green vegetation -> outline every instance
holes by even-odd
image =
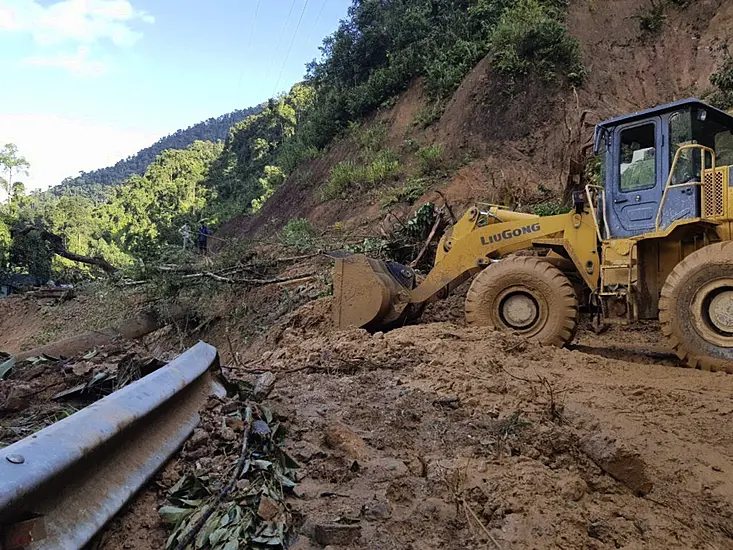
[[[429,175],[443,168],[444,167],[443,146],[440,144],[421,147],[417,152],[420,172],[424,175]]]
[[[565,75],[573,85],[580,85],[585,77],[586,71],[581,62],[579,44],[569,33],[561,18],[562,13],[558,8],[544,4],[536,0],[520,0],[504,12],[499,22],[494,29],[490,41],[494,62],[499,71],[513,78],[524,76],[534,71],[541,80],[548,81],[554,80],[558,74]]]
[[[0,177],[0,186],[5,192],[7,196],[7,201],[10,205],[13,193],[13,177],[21,173],[27,174],[30,165],[26,159],[18,154],[18,150],[14,143],[7,143],[0,151],[0,171],[7,177]]]
[[[332,168],[329,180],[321,191],[322,199],[327,200],[342,197],[347,193],[366,190],[384,183],[397,176],[400,171],[400,163],[393,151],[386,149],[379,152],[373,160],[365,164],[357,163],[353,161],[343,161]]]
[[[666,0],[650,0],[650,4],[648,8],[640,11],[634,16],[639,22],[640,31],[644,34],[649,35],[655,35],[660,33],[664,27],[667,18],[666,11]]]
[[[491,53],[495,69],[517,81],[526,74],[579,84],[584,74],[576,41],[570,37],[563,23],[565,0],[410,0],[383,2],[355,0],[337,30],[323,41],[322,57],[308,65],[305,80],[286,93],[256,108],[232,113],[178,132],[110,168],[69,179],[51,192],[27,194],[15,179],[27,164],[10,165],[22,159],[14,150],[0,164],[9,176],[1,181],[9,199],[0,212],[0,270],[25,270],[62,279],[86,278],[97,269],[60,258],[44,231],[57,235],[67,252],[90,257],[101,257],[118,267],[181,259],[191,253],[181,251],[180,226],[188,224],[194,233],[202,220],[212,227],[235,216],[260,212],[279,187],[292,176],[293,186],[309,181],[309,172],[301,166],[319,155],[337,135],[348,135],[359,146],[359,158],[336,165],[321,191],[324,198],[341,197],[393,182],[403,170],[396,154],[385,146],[388,128],[379,122],[361,123],[373,111],[391,103],[417,77],[423,77],[429,106],[415,117],[415,125],[427,126],[439,118],[449,97],[479,60]],[[419,172],[384,194],[381,204],[414,203],[428,185],[428,178],[444,169],[444,156],[441,145],[421,147],[412,142],[409,153],[415,153]],[[286,241],[307,243],[310,233],[302,222],[294,219],[281,236]]]
[[[424,129],[438,121],[443,115],[445,108],[445,102],[438,100],[431,103],[419,110],[416,114],[412,122],[413,125],[419,128]]]
[[[307,219],[297,218],[289,221],[281,231],[280,238],[283,244],[296,248],[299,251],[304,252],[314,249],[316,237],[316,231],[312,224]]]
[[[716,71],[710,78],[711,83],[714,87],[714,91],[708,98],[712,105],[722,109],[728,110],[733,109],[733,57],[726,53],[725,57],[723,61]]]
[[[687,8],[691,4],[693,0],[649,0],[649,5],[645,8],[639,9],[633,17],[639,21],[639,28],[643,36],[648,37],[653,37],[659,35],[665,26],[667,19],[667,11],[670,6],[679,9]]]
[[[570,212],[571,208],[555,201],[548,201],[529,206],[531,213],[542,217],[563,214]]]
[[[51,191],[56,195],[80,195],[97,201],[105,199],[111,190],[107,187],[122,183],[134,175],[143,175],[155,158],[166,150],[171,149],[185,149],[197,141],[208,141],[215,142],[226,138],[232,125],[237,123],[262,110],[262,105],[241,110],[237,110],[214,118],[208,119],[185,129],[182,129],[160,139],[152,145],[125,159],[119,161],[113,166],[88,172],[82,172],[80,176],[73,178],[66,178],[62,184]]]
[[[387,187],[381,190],[380,195],[380,206],[385,209],[399,203],[414,204],[424,194],[428,187],[428,181],[424,178],[411,178],[402,186]]]

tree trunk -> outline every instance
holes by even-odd
[[[32,231],[38,231],[42,239],[49,243],[54,253],[69,260],[99,267],[109,274],[116,273],[118,269],[101,257],[91,257],[73,253],[67,250],[61,237],[46,230],[31,226],[11,231],[11,237],[13,233],[26,234]]]

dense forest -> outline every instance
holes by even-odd
[[[215,142],[226,138],[232,125],[248,117],[261,111],[262,106],[257,106],[238,110],[214,118],[210,118],[185,129],[181,129],[160,139],[152,145],[118,162],[113,166],[95,170],[90,172],[83,172],[77,177],[66,178],[60,185],[53,187],[50,191],[57,196],[70,195],[80,195],[95,199],[105,197],[108,191],[105,187],[120,183],[135,175],[142,175],[155,158],[164,151],[170,149],[184,149],[196,141],[210,141]]]
[[[508,95],[528,77],[567,86],[582,86],[585,75],[578,44],[565,27],[565,0],[405,0],[398,2],[354,1],[345,20],[323,42],[321,59],[309,63],[304,80],[286,93],[253,110],[221,117],[167,137],[151,148],[108,169],[86,174],[51,193],[26,196],[22,188],[12,189],[8,201],[0,211],[0,268],[71,280],[95,273],[98,269],[60,257],[57,244],[48,240],[48,232],[59,237],[68,251],[90,257],[100,257],[117,267],[181,259],[180,228],[185,222],[194,227],[204,220],[212,227],[236,215],[254,215],[297,167],[321,154],[335,138],[406,89],[415,78],[420,76],[431,101],[429,110],[420,115],[425,127],[439,118],[445,103],[477,61],[488,56],[496,78],[505,80]],[[369,166],[341,165],[335,167],[331,183],[336,189],[333,196],[354,177],[374,181],[390,171],[394,163],[387,150],[371,159]],[[711,79],[711,100],[724,107],[733,107],[733,64],[728,57]],[[125,180],[99,200],[98,186]]]

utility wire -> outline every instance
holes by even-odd
[[[310,43],[314,35],[317,30],[317,24],[318,24],[326,6],[328,0],[323,0],[322,4],[314,23],[313,24],[312,29],[305,43],[306,44]]]
[[[284,26],[282,31],[279,37],[277,45],[274,51],[275,56],[279,50],[281,44],[283,39],[293,12],[295,4],[295,0],[293,0]],[[268,70],[265,79],[261,80],[263,85],[269,79],[270,71],[271,73],[272,63],[268,64]]]
[[[256,25],[260,4],[260,0],[257,0],[257,2],[252,25],[249,37],[245,51],[245,64],[250,57],[251,51],[251,46]],[[236,93],[238,97],[241,86],[242,79],[244,74],[246,65],[243,65],[239,76]]]
[[[272,95],[274,96],[276,92],[284,71],[286,65],[291,52],[304,16],[309,0],[305,0],[304,5],[302,10],[286,55],[277,80],[275,85],[273,91]]]

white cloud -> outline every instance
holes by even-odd
[[[87,171],[112,165],[122,159],[155,142],[160,136],[145,132],[98,125],[64,117],[32,114],[4,115],[0,113],[0,146],[11,141],[18,146],[19,154],[24,155],[31,165],[29,176],[21,179],[26,185],[26,189],[44,188],[61,183],[65,177],[78,175],[79,171]]]
[[[23,64],[46,67],[58,68],[68,70],[77,75],[84,76],[99,75],[106,71],[106,65],[102,62],[89,59],[89,48],[81,45],[74,54],[61,53],[49,56],[34,56],[26,58],[22,60]]]
[[[70,42],[91,44],[106,38],[118,46],[131,46],[143,35],[132,26],[139,22],[150,24],[154,22],[154,17],[143,10],[136,10],[128,0],[63,0],[45,7],[35,0],[0,0],[0,31],[4,30],[30,33],[38,44],[49,45]]]

